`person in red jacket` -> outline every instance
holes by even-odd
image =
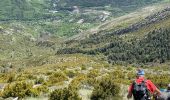
[[[144,70],[140,69],[138,69],[137,74],[137,76],[134,82],[129,86],[128,93],[127,97],[128,99],[132,97],[133,94],[134,100],[150,100],[150,96],[145,96],[148,95],[153,94],[155,94],[159,96],[161,95],[161,93],[159,89],[153,84],[151,80],[146,80],[144,76],[145,74]],[[142,96],[144,97],[138,96],[141,94],[142,94],[142,93],[146,93],[146,95],[145,94]],[[140,93],[138,92],[142,92]],[[146,92],[150,92],[148,93]]]
[[[168,84],[167,91],[168,92],[170,92],[170,84]]]

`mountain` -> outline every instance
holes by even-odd
[[[26,59],[23,61],[29,61],[34,57],[38,59],[45,59],[38,56],[42,53],[44,57],[56,55],[56,50],[68,53],[67,48],[71,48],[70,53],[74,52],[75,53],[82,51],[86,53],[93,54],[99,53],[103,54],[107,57],[108,61],[112,60],[115,52],[111,53],[113,48],[107,46],[114,44],[114,42],[122,43],[121,45],[128,44],[127,46],[131,48],[135,48],[129,44],[135,41],[142,37],[147,37],[147,34],[153,31],[168,29],[169,8],[163,8],[168,6],[168,4],[162,3],[155,4],[151,6],[146,7],[142,7],[143,6],[157,2],[161,1],[131,1],[121,1],[109,0],[105,2],[101,0],[96,2],[92,1],[73,1],[71,2],[67,0],[63,1],[53,0],[7,0],[2,2],[0,8],[2,21],[0,23],[1,47],[1,58],[2,62],[11,61],[20,61],[20,59]],[[119,17],[113,17],[112,14],[105,20],[102,21],[103,17],[101,19],[97,17],[101,15],[106,11],[111,11],[107,9],[100,9],[104,5],[107,7],[110,1],[110,8],[119,7],[121,10],[126,4],[133,8],[129,5],[136,5],[143,8],[140,10],[138,9],[135,11]],[[76,9],[72,6],[77,6],[80,12],[79,14],[71,12],[69,9]],[[117,38],[123,41],[114,41],[114,39],[117,40]],[[58,10],[60,11],[54,13],[49,11],[56,11]],[[164,28],[159,24],[164,24]],[[51,19],[51,13],[54,18]],[[133,61],[131,57],[130,59],[131,63]],[[41,48],[41,52],[37,51]],[[107,51],[102,51],[107,48]],[[121,54],[121,47],[119,52]],[[144,62],[140,60],[139,63]],[[126,53],[123,55],[127,55],[127,51]],[[57,50],[60,48],[62,50]],[[30,15],[28,16],[24,14]],[[24,45],[29,44],[26,46]],[[129,48],[122,48],[125,49]],[[84,5],[84,7],[81,6]]]
[[[31,63],[29,62],[33,61],[34,63],[31,64],[38,64],[38,63],[40,59],[47,57],[50,55],[54,55],[55,53],[53,49],[54,43],[49,40],[50,41],[45,40],[48,38],[48,34],[45,38],[45,35],[41,37],[38,37],[34,36],[30,28],[23,25],[24,24],[18,23],[13,23],[11,24],[8,23],[1,25],[0,30],[0,58],[1,56],[0,64],[1,66],[5,66],[9,64],[12,65],[19,67],[29,66]]]
[[[110,0],[106,1],[101,0],[97,1],[97,2],[93,0],[87,1],[82,1],[56,0],[6,0],[2,0],[0,6],[0,20],[3,25],[3,22],[8,21],[12,23],[16,20],[21,22],[25,27],[29,27],[34,29],[35,30],[39,30],[35,32],[30,32],[37,36],[41,34],[42,33],[48,33],[52,35],[52,36],[63,37],[70,37],[79,33],[81,33],[90,29],[91,29],[96,26],[101,25],[100,29],[101,28],[104,22],[109,21],[114,18],[120,16],[127,14],[134,11],[135,10],[147,5],[159,2],[162,2],[162,0],[158,0],[140,1],[141,3],[132,0],[132,1],[127,0],[123,2],[121,1]],[[126,5],[124,4],[128,4],[128,8]],[[91,33],[93,32],[88,32]]]
[[[66,53],[71,53],[96,54],[104,54],[107,58],[109,62],[116,63],[141,63],[158,62],[163,63],[170,60],[169,47],[170,40],[169,36],[170,34],[169,29],[170,29],[169,25],[170,17],[170,8],[168,7],[158,12],[148,16],[144,18],[144,20],[139,21],[122,28],[113,30],[107,30],[107,32],[104,30],[98,32],[100,33],[90,34],[88,37],[80,39],[76,38],[72,40],[66,41],[66,48],[58,51],[59,54]]]
[[[162,1],[164,0],[130,0],[132,1],[126,0],[97,0],[99,1],[93,0],[52,0],[1,0],[0,9],[0,20],[35,20],[39,19],[43,20],[44,19],[48,19],[53,18],[58,16],[58,14],[56,14],[56,12],[61,11],[61,12],[65,11],[66,12],[75,10],[73,6],[77,6],[81,8],[86,7],[97,7],[94,9],[107,10],[117,15],[122,13],[122,14],[140,7],[145,5]]]
[[[170,66],[170,0],[1,0],[0,7],[0,100],[24,99],[25,100],[60,100],[64,99],[69,100],[122,100],[127,100],[127,89],[136,76],[136,70],[142,68],[145,72],[146,79],[150,79],[154,84],[160,88],[166,88],[170,81]]]

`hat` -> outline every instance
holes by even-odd
[[[138,70],[137,73],[138,76],[144,75],[145,74],[144,70]]]

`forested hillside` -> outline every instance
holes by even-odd
[[[64,0],[62,1],[59,1],[59,3],[66,3],[66,6],[71,6],[69,5],[73,6],[78,5],[76,6],[90,7],[103,6],[103,5],[105,6],[109,5],[109,4],[113,6],[120,7],[127,6],[125,7],[130,6],[142,6],[146,4],[156,3],[157,2],[162,0],[71,0],[73,1],[68,0]],[[62,2],[64,1],[65,1],[66,2]],[[56,0],[52,0],[54,1]]]
[[[170,36],[170,31],[167,29],[159,29],[151,32],[147,35],[146,35],[144,39],[140,40],[132,40],[132,41],[128,43],[116,36],[113,38],[112,38],[113,40],[109,45],[102,48],[99,48],[95,50],[86,50],[86,51],[79,49],[72,48],[68,49],[63,49],[57,52],[60,54],[63,53],[70,54],[75,53],[94,54],[102,53],[107,56],[107,58],[109,62],[114,64],[116,63],[120,64],[121,63],[139,63],[137,64],[143,63],[154,62],[159,63],[163,63],[169,60],[170,60]]]
[[[160,29],[153,31],[148,34],[145,38],[139,41],[135,40],[130,44],[121,42],[114,42],[112,43],[107,47],[99,49],[99,51],[103,53],[108,56],[108,60],[113,63],[121,61],[126,61],[129,63],[145,63],[152,62],[159,63],[163,63],[169,60],[170,60],[170,36],[170,31],[165,29],[166,30]]]
[[[130,63],[128,64],[135,63],[141,64],[141,63],[145,64],[150,62],[163,63],[170,60],[170,56],[169,52],[170,48],[170,37],[169,39],[170,31],[169,23],[170,17],[169,8],[167,8],[157,13],[150,16],[146,17],[144,21],[141,21],[131,25],[126,28],[121,29],[111,32],[107,32],[104,34],[99,33],[90,35],[89,38],[84,39],[79,41],[80,40],[73,40],[66,42],[66,43],[69,48],[62,49],[58,51],[58,54],[63,53],[69,54],[70,53],[74,53],[95,54],[104,54],[107,58],[109,62],[114,64],[116,63],[123,64]],[[160,26],[163,25],[165,26]]]
[[[9,19],[19,20],[30,19],[30,20],[42,18],[45,18],[48,6],[48,5],[45,0],[1,0],[0,7],[0,20],[11,20]]]

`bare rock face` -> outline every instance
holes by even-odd
[[[79,6],[73,6],[73,13],[78,14],[80,13],[80,11],[78,7]]]

